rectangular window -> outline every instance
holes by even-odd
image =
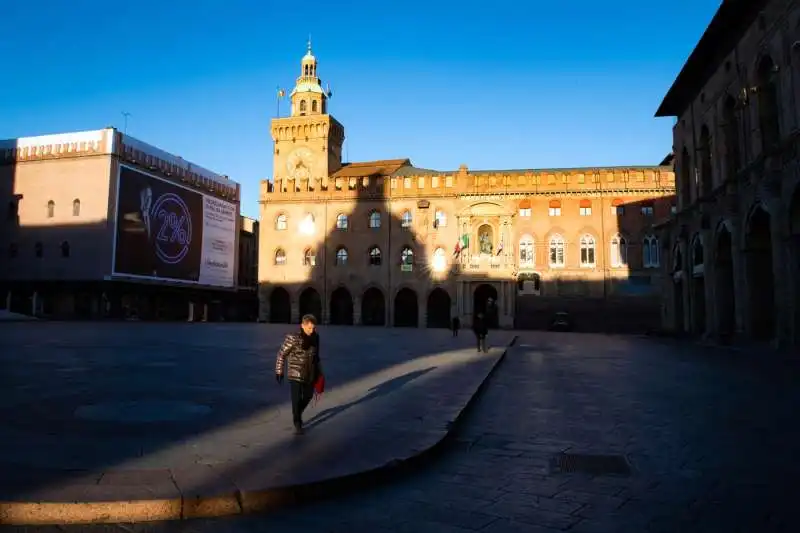
[[[642,206],[641,211],[642,215],[647,216],[653,216],[654,212],[653,206]]]
[[[531,208],[523,208],[519,209],[519,216],[522,217],[531,217]]]
[[[592,208],[590,207],[580,207],[580,216],[591,216],[592,212]]]
[[[549,216],[553,217],[557,216],[561,216],[561,208],[559,207],[550,207],[549,210]]]
[[[404,178],[404,188],[406,189],[410,189],[412,185],[412,183],[411,178]]]
[[[432,188],[438,188],[439,184],[439,177],[437,176],[433,176],[431,179],[431,184]]]
[[[677,213],[677,209],[676,205],[671,205],[670,210],[671,214],[674,215]]]
[[[445,186],[449,188],[452,187],[453,187],[453,177],[451,176],[446,176],[445,182]]]
[[[624,215],[624,207],[622,206],[612,206],[611,209],[611,215],[614,216],[620,216]]]

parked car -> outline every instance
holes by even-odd
[[[574,326],[572,320],[570,316],[567,312],[556,312],[551,320],[549,328],[550,331],[572,331]]]

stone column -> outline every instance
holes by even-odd
[[[300,322],[299,306],[299,302],[292,297],[290,305],[290,320],[293,325]]]
[[[5,300],[5,305],[6,305],[5,309],[10,312],[11,311],[12,297],[12,291],[8,289]]]
[[[194,302],[190,301],[189,303],[188,301],[188,316],[187,321],[192,323],[195,319],[195,306]]]
[[[34,291],[32,295],[31,302],[31,313],[34,317],[35,316],[37,315],[39,299],[38,291]]]
[[[423,295],[418,295],[418,328],[427,328],[427,297],[423,291]]]
[[[266,296],[265,291],[262,287],[258,287],[258,298],[259,302],[258,313],[258,320],[262,322],[269,322],[269,317],[270,311],[269,298]]]
[[[203,323],[208,321],[209,307],[207,303],[203,303],[202,306],[202,319]]]
[[[361,306],[361,295],[357,295],[353,297],[353,321],[354,325],[362,325]]]

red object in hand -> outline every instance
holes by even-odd
[[[320,395],[324,392],[325,388],[325,379],[323,374],[319,374],[314,383],[314,390],[316,394]]]
[[[320,373],[317,377],[313,384],[314,392],[314,406],[322,395],[324,391],[325,387],[325,380],[324,375]]]

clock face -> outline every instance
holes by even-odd
[[[313,163],[313,155],[310,149],[306,147],[302,147],[296,149],[290,153],[287,159],[287,171],[290,177],[294,179],[308,179],[311,175]]]

